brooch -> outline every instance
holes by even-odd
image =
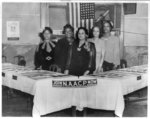
[[[47,55],[46,60],[51,60],[52,59],[49,55],[48,57]]]
[[[86,49],[89,53],[90,49],[90,44],[86,44],[84,47],[84,49]]]

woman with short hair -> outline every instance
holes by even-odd
[[[52,39],[52,34],[53,32],[51,28],[49,27],[45,27],[43,31],[40,33],[39,34],[40,37],[42,41],[38,46],[35,56],[35,63],[36,69],[37,69],[49,70],[50,64],[51,66],[54,62],[54,51],[56,43],[53,41],[52,41],[51,37]]]
[[[55,50],[55,57],[54,55],[55,59],[55,64],[60,68],[62,73],[64,73],[68,74],[68,70],[65,69],[68,69],[69,62],[71,59],[70,60],[71,56],[71,53],[70,53],[72,50],[72,45],[74,41],[74,29],[70,24],[66,24],[63,29],[63,31],[64,37],[57,42]]]
[[[105,49],[106,49],[105,52],[105,54],[103,66],[103,70],[106,71],[112,70],[117,68],[118,66],[119,64],[120,66],[120,48],[119,37],[116,36],[111,34],[111,33],[113,26],[112,21],[104,21],[102,27],[103,25],[103,37],[101,37],[105,39],[106,46]]]

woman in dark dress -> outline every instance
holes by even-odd
[[[72,51],[72,55],[71,59],[70,64],[68,67],[69,74],[78,76],[85,75],[93,73],[93,72],[95,69],[95,64],[96,52],[94,43],[88,42],[87,40],[88,36],[88,32],[86,28],[82,27],[81,27],[79,28],[78,29],[76,35],[76,40],[73,44]]]
[[[64,37],[57,42],[55,50],[55,56],[54,54],[55,60],[55,64],[60,68],[62,73],[68,74],[68,71],[66,70],[68,66],[70,63],[69,63],[71,56],[71,54],[70,54],[72,50],[72,45],[74,41],[74,29],[70,24],[66,24],[63,29],[63,34],[65,34]]]
[[[55,42],[54,43],[51,39],[52,33],[53,32],[51,28],[49,27],[45,27],[45,28],[42,33],[39,34],[40,38],[41,36],[42,41],[39,45],[36,51],[35,56],[35,63],[36,69],[50,70],[49,69],[50,65],[54,63],[54,56]]]

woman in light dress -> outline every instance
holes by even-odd
[[[119,37],[116,36],[111,34],[111,33],[113,26],[112,22],[109,20],[105,21],[104,20],[102,27],[103,34],[102,39],[105,39],[105,55],[103,65],[103,71],[108,71],[112,70],[117,69],[120,64],[120,48]]]
[[[102,65],[103,65],[104,58],[105,52],[105,41],[102,37],[101,39],[101,31],[99,26],[94,26],[92,29],[92,38],[88,39],[89,42],[93,42],[95,44],[96,50],[96,71],[95,69],[94,74],[96,74],[103,71]]]

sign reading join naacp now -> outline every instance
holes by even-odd
[[[7,39],[10,40],[19,40],[20,34],[20,26],[19,21],[7,21]]]
[[[97,85],[97,79],[91,79],[87,80],[83,80],[69,81],[60,81],[56,80],[54,81],[53,79],[52,84],[52,86],[55,87],[61,87],[65,88],[72,87],[76,88],[79,87],[85,87]]]

